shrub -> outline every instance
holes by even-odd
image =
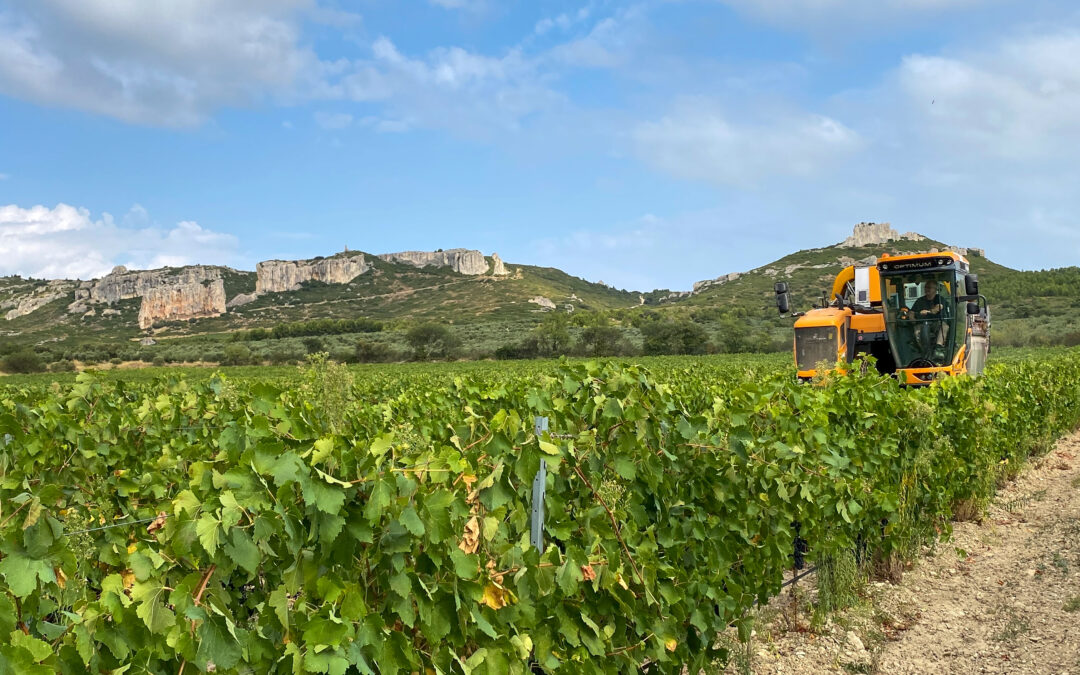
[[[0,361],[0,365],[5,372],[13,374],[19,374],[40,372],[44,372],[46,368],[45,364],[41,358],[35,353],[29,350],[25,350],[10,354]]]
[[[163,356],[159,355],[153,358],[151,362],[153,366],[160,367],[165,365],[165,360]]]
[[[225,347],[221,363],[224,365],[246,365],[251,362],[252,358],[251,350],[247,347],[241,344],[230,344]]]
[[[62,359],[50,364],[49,368],[50,372],[71,372],[77,369],[72,361]]]
[[[335,362],[340,363],[349,363],[355,361],[355,351],[344,348],[338,348],[330,352],[330,359]]]
[[[501,346],[496,349],[494,355],[496,359],[504,360],[519,359],[526,359],[535,358],[539,355],[540,351],[537,338],[533,337],[522,341],[518,343],[512,343]]]
[[[270,352],[269,357],[269,361],[273,364],[279,364],[294,363],[299,361],[303,358],[303,354],[296,350],[285,346],[277,348]]]
[[[394,359],[394,355],[390,347],[384,343],[365,341],[367,340],[361,340],[356,342],[354,357],[355,361],[363,363],[386,362]]]
[[[585,355],[594,356],[606,356],[623,354],[629,351],[623,340],[623,332],[619,327],[597,323],[584,328],[579,341],[579,351]]]
[[[416,360],[449,359],[456,355],[460,342],[447,326],[434,323],[425,323],[415,326],[407,332],[406,339],[413,351],[413,357]]]
[[[667,321],[659,320],[647,324],[641,327],[643,338],[643,349],[646,354],[654,355],[673,354],[702,354],[709,350],[708,335],[704,328],[698,324],[691,321]]]

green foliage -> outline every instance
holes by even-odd
[[[42,359],[34,351],[24,350],[5,356],[0,362],[0,369],[7,373],[16,374],[43,372],[46,370],[46,365]]]
[[[413,352],[413,360],[449,359],[455,356],[460,345],[460,341],[452,332],[448,326],[435,323],[423,323],[411,328],[406,335],[406,339]]]
[[[49,365],[49,372],[73,372],[76,370],[75,365],[72,361],[61,359]]]
[[[832,555],[824,556],[818,561],[816,578],[818,591],[818,600],[817,609],[820,613],[825,614],[853,605],[857,600],[857,593],[863,580],[863,576],[859,569],[853,551],[844,550]]]
[[[252,352],[247,346],[240,344],[230,344],[225,347],[221,363],[224,365],[245,365],[252,362]]]
[[[611,324],[609,319],[604,315],[600,314],[591,317],[583,328],[579,339],[578,352],[588,356],[607,356],[623,354],[630,351],[624,342],[622,330],[617,326]]]
[[[646,323],[641,329],[643,337],[643,351],[647,354],[655,355],[668,354],[704,354],[709,348],[708,334],[701,325],[688,320],[672,321],[659,320]]]
[[[301,369],[302,382],[301,389],[304,399],[311,409],[308,414],[311,418],[319,421],[324,432],[338,433],[342,427],[349,407],[352,401],[354,378],[346,367],[329,359],[325,352],[307,356],[307,366]]]
[[[294,322],[280,323],[269,328],[259,328],[233,333],[233,339],[237,341],[255,341],[293,337],[319,336],[358,333],[373,333],[383,330],[383,323],[362,317],[356,318],[332,319],[328,318]]]
[[[323,352],[325,345],[322,340],[317,337],[306,337],[301,341],[308,355]]]
[[[792,557],[796,520],[817,562],[842,559],[864,541],[868,558],[912,551],[947,532],[954,503],[988,501],[1002,473],[1080,422],[1080,352],[1062,350],[995,361],[980,381],[962,377],[908,390],[874,373],[835,375],[811,386],[795,382],[786,359],[651,358],[649,366],[588,362],[344,367],[317,356],[299,377],[271,377],[266,370],[238,369],[235,376],[130,380],[84,372],[64,386],[42,381],[0,387],[0,661],[12,672],[109,672],[136,665],[140,672],[276,673],[319,672],[570,673],[695,672],[729,658],[715,636],[733,624],[749,635],[748,609],[778,593]],[[548,462],[544,551],[529,546],[531,483],[541,457]],[[558,437],[533,435],[533,415],[546,415]]]
[[[546,356],[558,356],[567,354],[571,345],[571,338],[569,330],[569,320],[566,313],[556,311],[545,314],[540,323],[534,331],[537,348],[537,353]]]

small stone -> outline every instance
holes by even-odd
[[[856,654],[864,651],[865,647],[862,641],[854,631],[848,631],[846,635],[847,643]]]

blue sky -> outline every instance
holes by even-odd
[[[694,281],[758,266],[792,250],[838,242],[858,220],[884,221],[952,243],[986,247],[991,258],[1022,269],[1072,265],[1080,259],[1080,159],[1080,11],[1071,2],[988,0],[680,0],[609,1],[369,0],[348,3],[311,0],[0,0],[0,274],[94,277],[116,264],[140,267],[205,262],[251,269],[259,259],[322,256],[347,247],[375,252],[460,246],[498,252],[506,261],[556,266],[584,277],[634,289],[689,288]]]

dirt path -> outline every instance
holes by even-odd
[[[862,603],[816,626],[804,614],[813,584],[795,591],[804,615],[794,613],[792,597],[779,598],[761,613],[750,660],[754,673],[1037,674],[1080,673],[1080,433],[1061,440],[1053,451],[1033,464],[1016,481],[1001,491],[981,523],[956,523],[953,539],[905,573],[901,584],[870,583]]]

